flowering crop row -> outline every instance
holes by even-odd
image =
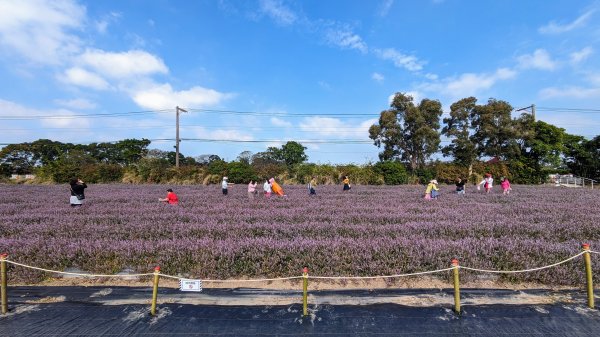
[[[69,188],[65,186],[0,185],[0,251],[8,252],[12,260],[55,270],[76,267],[90,272],[115,273],[127,268],[146,273],[159,264],[164,273],[199,278],[244,278],[298,276],[303,265],[308,265],[315,276],[361,276],[397,274],[447,268],[455,256],[463,265],[476,268],[512,270],[548,265],[578,253],[582,242],[590,243],[593,249],[600,250],[600,191],[551,187],[515,186],[511,195],[503,195],[497,190],[487,195],[471,187],[464,196],[452,194],[452,187],[442,187],[441,199],[428,201],[422,199],[423,188],[416,186],[382,187],[354,186],[350,192],[342,192],[340,186],[318,186],[317,195],[310,197],[303,186],[285,186],[287,197],[266,199],[259,195],[253,200],[248,200],[245,186],[233,185],[227,197],[215,186],[180,186],[173,188],[182,202],[177,207],[156,201],[165,195],[166,186],[92,185],[86,191],[86,205],[72,209],[68,203]],[[580,284],[583,279],[582,261],[576,260],[558,267],[537,272],[503,276],[504,280],[537,282],[547,284]],[[39,272],[16,267],[11,273],[12,279],[34,283],[47,275]],[[465,271],[465,277],[473,279],[477,276]]]

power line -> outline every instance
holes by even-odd
[[[536,107],[538,111],[557,112],[568,112],[589,113],[600,113],[600,109],[577,108],[565,108],[545,107]]]
[[[280,139],[259,139],[255,140],[251,139],[243,140],[245,139],[219,139],[197,138],[182,138],[181,141],[199,142],[222,143],[277,143],[282,142],[293,141],[304,144],[371,144],[374,142],[370,140],[344,139],[337,139],[339,140],[332,139],[326,140],[312,139],[300,140],[296,139],[292,140]]]
[[[275,112],[269,112],[247,111],[226,110],[204,109],[194,109],[190,108],[189,111],[200,112],[227,114],[252,115],[253,116],[265,116],[269,117],[273,116],[282,117],[310,117],[327,116],[344,117],[375,116],[379,116],[379,113],[356,113],[352,114],[346,113],[297,113]]]
[[[25,120],[48,119],[64,119],[87,118],[96,118],[115,117],[135,115],[142,115],[149,114],[170,112],[170,110],[149,110],[147,111],[135,111],[115,113],[107,113],[85,114],[63,115],[41,115],[19,116],[0,116],[0,120]]]

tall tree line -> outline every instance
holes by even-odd
[[[600,135],[588,141],[583,137],[569,134],[563,129],[541,121],[535,121],[530,114],[522,114],[516,118],[512,117],[513,108],[508,102],[491,98],[484,104],[479,104],[475,97],[464,98],[450,105],[449,116],[443,119],[440,126],[441,104],[438,100],[424,99],[417,103],[413,102],[413,97],[402,93],[396,93],[391,103],[390,108],[381,112],[378,122],[370,127],[369,136],[377,147],[382,149],[379,155],[380,161],[399,161],[405,163],[410,170],[414,172],[426,166],[432,156],[439,153],[451,159],[453,163],[467,168],[470,177],[474,163],[492,159],[506,163],[510,168],[513,177],[520,181],[531,183],[540,183],[545,181],[548,174],[561,168],[577,175],[596,179],[600,179]],[[441,146],[443,136],[447,145]]]

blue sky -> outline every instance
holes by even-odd
[[[473,95],[483,103],[490,97],[506,100],[516,108],[537,104],[537,118],[590,138],[600,133],[600,1],[480,1],[434,0],[412,1],[388,0],[359,1],[273,0],[150,1],[0,0],[0,143],[18,143],[44,138],[66,142],[84,143],[135,138],[155,139],[149,147],[172,151],[175,137],[175,105],[189,110],[181,115],[181,152],[185,155],[217,154],[230,161],[246,150],[256,153],[293,139],[306,145],[310,162],[359,164],[377,160],[378,149],[369,142],[368,131],[395,92],[406,92],[418,99],[439,99],[447,112],[453,101]]]

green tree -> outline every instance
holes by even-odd
[[[24,143],[20,144],[11,144],[4,147],[0,152],[0,163],[13,173],[20,174],[28,174],[32,173],[39,163],[36,155],[28,143]]]
[[[555,171],[562,163],[562,155],[565,151],[564,143],[566,136],[565,130],[541,121],[534,121],[532,116],[528,114],[524,114],[514,122],[518,133],[520,135],[516,142],[519,148],[519,153],[511,158],[510,164],[515,180],[522,183],[542,183],[546,181],[548,174]]]
[[[210,161],[208,165],[208,172],[211,174],[219,175],[223,176],[228,174],[228,163],[220,158]]]
[[[237,161],[245,163],[249,165],[252,163],[252,159],[253,155],[251,151],[244,151],[240,153],[237,158]]]
[[[438,151],[440,142],[440,135],[438,131],[440,127],[439,119],[442,114],[441,103],[436,100],[424,99],[415,107],[412,96],[397,92],[388,110],[381,112],[378,124],[372,125],[369,130],[369,136],[377,147],[384,146],[383,152],[379,154],[380,160],[384,161],[398,158],[408,163],[413,171],[424,165],[431,155]]]
[[[471,124],[472,118],[476,105],[477,99],[474,97],[469,97],[460,100],[452,104],[450,108],[450,117],[442,119],[445,125],[442,130],[442,134],[451,139],[451,143],[441,149],[444,156],[452,156],[454,162],[469,168],[469,177],[472,172],[473,163],[478,159],[478,150],[475,143],[471,140],[471,133],[473,128]]]
[[[486,105],[478,105],[474,107],[471,115],[474,132],[470,139],[475,143],[479,157],[483,156],[496,157],[503,160],[509,159],[514,155],[518,154],[519,150],[516,140],[519,136],[516,129],[515,124],[511,117],[512,106],[507,102],[490,98]]]
[[[276,176],[284,172],[286,168],[283,162],[281,162],[275,158],[274,150],[279,150],[276,148],[270,148],[266,151],[257,153],[252,156],[251,165],[259,177],[266,179]]]
[[[305,162],[308,158],[305,153],[306,147],[299,143],[294,141],[289,141],[280,147],[282,148],[269,147],[266,152],[276,160],[284,162],[288,169],[290,169],[295,165]]]
[[[597,180],[600,180],[600,135],[595,137],[592,140],[588,140],[581,136],[569,135],[565,135],[565,156],[564,161],[573,174],[580,176]]]
[[[250,179],[256,181],[258,178],[253,168],[249,164],[242,162],[238,161],[234,161],[227,164],[229,182],[238,184],[241,183],[248,183]]]
[[[115,163],[127,166],[135,163],[145,156],[147,152],[147,148],[150,144],[150,140],[146,139],[126,139],[117,142],[114,147],[115,152],[114,157]]]
[[[39,171],[41,177],[59,183],[63,183],[67,182],[72,178],[78,177],[88,182],[95,182],[99,179],[95,174],[94,167],[97,163],[96,159],[80,149],[76,149],[62,154],[57,160],[42,167]]]

